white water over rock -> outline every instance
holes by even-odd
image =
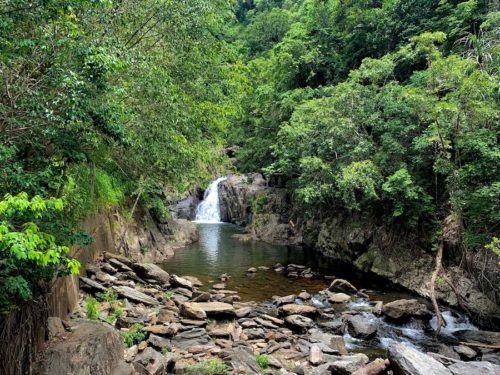
[[[216,180],[212,182],[207,190],[206,190],[203,201],[198,205],[196,212],[195,222],[206,223],[220,223],[220,210],[219,201],[218,186],[220,182],[225,181],[228,177],[221,177]]]
[[[440,330],[443,335],[452,336],[455,332],[465,330],[478,330],[478,328],[469,321],[468,317],[462,314],[455,313],[455,314],[449,311],[443,311],[442,314],[444,320],[447,325]],[[436,331],[437,324],[437,320],[435,316],[430,321],[431,327]]]

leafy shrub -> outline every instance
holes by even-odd
[[[269,357],[266,355],[257,355],[256,358],[257,363],[258,363],[261,368],[261,369],[265,370],[268,368],[269,364]]]
[[[89,295],[86,299],[86,310],[87,318],[91,320],[98,320],[99,318],[99,304],[95,298]]]
[[[4,200],[0,201],[0,281],[0,311],[5,312],[12,310],[20,303],[31,300],[40,287],[40,281],[49,281],[55,277],[71,274],[78,274],[80,263],[69,256],[69,247],[60,245],[53,235],[41,231],[35,221],[41,221],[47,213],[53,211],[61,211],[64,203],[59,199],[44,199],[38,196],[29,199],[25,192],[15,196],[7,194]]]
[[[122,334],[124,341],[126,347],[128,348],[143,341],[147,338],[147,332],[143,331],[143,325],[139,324],[134,324],[129,330],[128,332],[123,332]]]

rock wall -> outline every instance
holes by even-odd
[[[170,219],[163,222],[156,222],[147,210],[138,209],[132,220],[127,220],[119,211],[115,211],[96,214],[89,217],[82,223],[82,229],[94,237],[95,241],[91,245],[84,247],[73,247],[70,254],[82,264],[81,273],[85,275],[86,265],[94,262],[105,252],[115,253],[119,251],[136,261],[145,262],[159,262],[164,261],[173,255],[175,249],[198,239],[198,233],[195,225],[185,219]],[[12,330],[5,329],[0,331],[0,342],[8,343],[0,348],[0,373],[5,375],[31,373],[31,364],[33,353],[40,349],[46,336],[46,319],[50,316],[65,319],[70,312],[77,306],[79,298],[79,277],[74,275],[55,280],[46,297],[6,316],[0,316],[0,326],[6,326],[6,322],[15,322],[20,321],[33,332],[28,346],[22,350],[16,347],[11,348],[8,344],[17,345],[9,338],[17,334],[18,325],[12,325]],[[43,310],[43,316],[34,315],[29,311],[34,308]],[[12,359],[18,366],[11,366]]]
[[[418,233],[391,226],[376,217],[358,217],[350,212],[338,211],[318,212],[315,216],[305,219],[305,215],[293,206],[292,200],[284,190],[268,187],[261,176],[254,182],[242,176],[233,176],[221,185],[220,193],[224,209],[223,220],[247,226],[247,232],[254,239],[276,244],[299,245],[318,250],[328,256],[349,262],[362,271],[374,273],[425,297],[430,296],[430,277],[434,267],[434,256],[432,252],[432,240],[429,233]],[[461,295],[467,297],[467,308],[474,314],[477,321],[500,327],[500,308],[494,301],[494,291],[488,295],[482,292],[478,284],[458,266],[455,259],[448,259],[447,271]],[[438,299],[449,305],[459,307],[459,301],[448,284],[443,281],[437,284]],[[249,212],[252,220],[244,220],[244,214]]]

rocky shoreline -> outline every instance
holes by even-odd
[[[389,325],[397,328],[409,323],[428,329],[432,314],[424,303],[416,300],[398,300],[387,303],[369,301],[364,293],[346,280],[334,279],[328,288],[312,296],[306,290],[296,295],[274,297],[270,301],[242,303],[236,291],[227,290],[225,282],[231,275],[224,275],[210,286],[204,286],[196,277],[171,275],[154,264],[135,263],[122,256],[106,253],[101,261],[87,267],[87,276],[80,279],[81,295],[79,307],[66,322],[53,317],[49,321],[49,340],[37,366],[37,374],[176,374],[352,374],[356,375],[369,374],[499,374],[500,334],[495,332],[465,331],[443,341],[434,340],[427,348],[435,348],[436,353],[426,354],[415,345],[396,338],[387,340],[387,349],[373,353],[351,343],[369,343],[380,338]],[[253,272],[287,272],[309,277],[299,265],[277,266],[272,269],[262,267],[249,269],[249,283]],[[362,309],[356,309],[355,304],[362,305]]]

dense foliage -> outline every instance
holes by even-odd
[[[108,206],[128,208],[138,201],[160,218],[168,215],[164,202],[209,178],[226,167],[223,145],[238,145],[237,167],[244,172],[261,170],[287,186],[303,211],[312,214],[324,209],[338,208],[376,216],[411,228],[436,223],[452,213],[460,224],[463,243],[470,248],[486,245],[495,251],[500,228],[499,136],[500,110],[500,13],[496,2],[484,0],[344,0],[143,0],[5,0],[0,3],[0,197],[5,197],[0,207],[0,273],[2,306],[30,298],[36,281],[75,270],[77,265],[67,258],[67,245],[88,243],[89,239],[76,230],[82,217]],[[29,238],[29,250],[43,255],[25,258],[12,241],[22,242]],[[33,275],[18,271],[32,261]]]
[[[227,1],[189,0],[180,2],[168,0],[124,1],[95,0],[5,0],[0,3],[0,197],[23,192],[23,199],[38,196],[49,200],[53,197],[64,200],[64,212],[52,216],[39,225],[45,232],[64,240],[64,245],[89,243],[85,237],[74,231],[83,217],[105,206],[121,206],[125,209],[136,199],[159,216],[166,216],[165,200],[207,179],[224,165],[222,148],[228,123],[238,112],[241,87],[236,56],[220,36],[231,9]],[[0,265],[1,273],[10,256],[3,251]]]
[[[472,248],[491,242],[491,236],[500,230],[500,149],[499,145],[500,125],[500,13],[493,2],[420,0],[416,1],[358,1],[316,0],[254,1],[239,1],[237,14],[239,21],[230,34],[246,58],[252,85],[244,104],[245,116],[235,124],[232,140],[241,147],[238,166],[242,171],[261,170],[285,183],[305,211],[313,213],[334,207],[359,212],[367,217],[374,214],[413,229],[418,224],[438,222],[451,213],[459,220],[465,246]],[[265,33],[271,26],[277,32]]]

